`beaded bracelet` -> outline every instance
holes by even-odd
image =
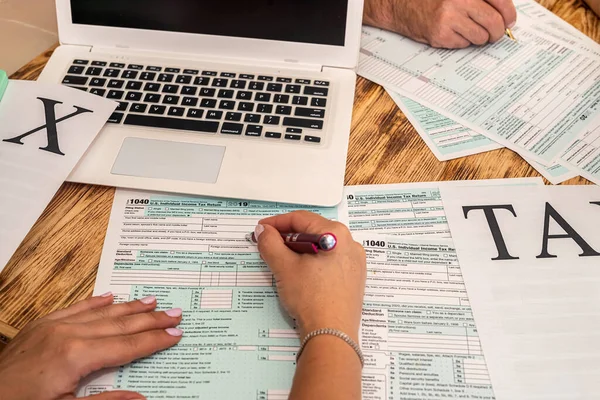
[[[364,367],[364,357],[362,351],[357,343],[345,333],[341,331],[335,329],[327,328],[323,328],[311,332],[305,336],[301,343],[300,348],[298,352],[296,358],[297,363],[306,346],[309,341],[313,338],[320,335],[331,335],[337,337],[341,339],[351,346],[356,353],[359,358],[362,367]]]

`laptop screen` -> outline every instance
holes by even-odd
[[[348,4],[348,0],[71,0],[72,18],[74,24],[79,24],[153,30],[271,40],[340,46],[344,47]]]

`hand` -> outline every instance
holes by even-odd
[[[506,28],[511,28],[516,23],[516,10],[511,0],[366,0],[365,7],[365,23],[371,25],[399,33],[415,40],[435,47],[448,48],[465,48],[472,44],[479,45],[498,41],[503,37]]]
[[[366,258],[364,249],[360,244],[354,241],[349,231],[343,224],[331,221],[312,213],[300,211],[261,220],[255,231],[261,256],[271,269],[275,278],[280,301],[292,318],[296,319],[301,337],[316,329],[327,328],[339,329],[347,334],[357,342],[366,280]],[[320,252],[316,255],[295,253],[285,246],[279,232],[296,232],[318,234],[331,232],[337,236],[338,243],[335,249],[329,252]]]
[[[110,293],[103,296],[93,297],[28,324],[21,332],[0,354],[0,399],[29,400],[56,400],[73,399],[80,380],[94,371],[109,367],[117,367],[175,345],[181,340],[182,331],[174,328],[181,320],[181,309],[175,309],[165,312],[156,312],[156,299],[152,296],[133,302],[113,305],[113,297]],[[113,391],[85,398],[89,400],[142,400],[146,398],[138,393],[124,391]]]

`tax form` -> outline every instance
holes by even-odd
[[[476,186],[543,186],[542,178],[519,178],[514,179],[479,180],[471,181],[451,181],[416,183],[381,185],[368,185],[346,186],[344,193],[345,201],[341,202],[339,212],[353,234],[361,232],[420,237],[438,237],[447,238],[451,237],[439,188],[445,187]]]
[[[600,112],[600,60],[595,54],[583,51],[580,47],[555,38],[533,27],[527,16],[520,15],[520,22],[514,30],[518,43],[507,39],[482,47],[471,47],[460,50],[435,49],[389,32],[364,26],[359,65],[359,74],[423,105],[515,151],[529,159],[548,165],[558,160],[567,148],[584,134],[586,127],[593,125]]]
[[[504,147],[482,135],[408,98],[387,89],[388,93],[399,107],[421,137],[440,161],[444,161],[480,153]],[[558,184],[579,175],[575,169],[564,162],[556,162],[548,167],[534,161],[528,160],[522,156],[528,163],[553,184]]]

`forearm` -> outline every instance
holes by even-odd
[[[364,4],[363,23],[372,26],[388,30],[394,30],[395,3],[395,0],[365,0]]]
[[[357,354],[349,345],[339,338],[328,335],[320,335],[311,339],[306,346],[299,360],[289,400],[312,400],[316,399],[339,400],[361,400],[361,376],[362,368]]]

